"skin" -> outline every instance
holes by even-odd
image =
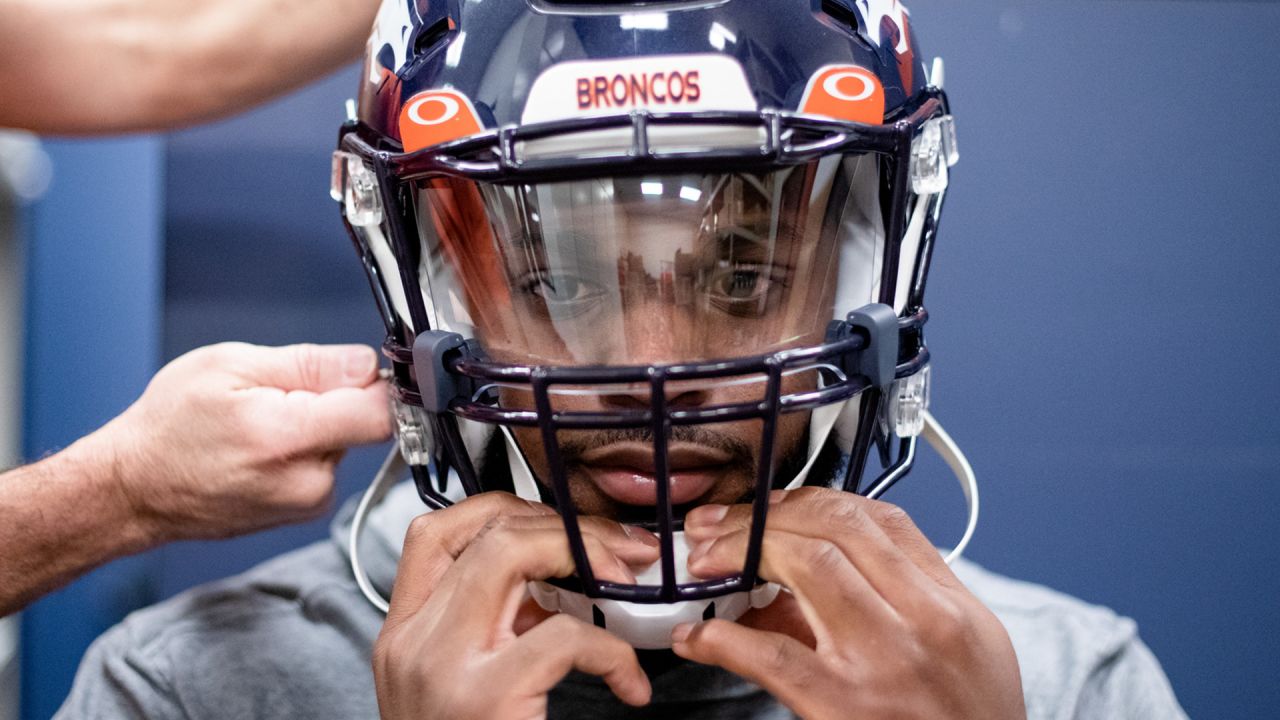
[[[750,613],[737,623],[715,620],[675,628],[672,650],[685,659],[722,667],[762,686],[801,718],[1025,718],[1018,663],[1004,625],[958,580],[904,511],[892,505],[828,489],[807,488],[773,494],[764,543],[760,575],[787,588],[774,604]],[[652,693],[632,649],[610,634],[564,615],[547,616],[525,596],[525,582],[571,574],[573,567],[561,521],[548,507],[492,492],[418,518],[407,535],[387,621],[375,644],[372,663],[383,720],[415,718],[545,718],[548,692],[572,669],[601,676],[623,703],[643,705]],[[750,506],[705,505],[688,513],[685,528],[695,543],[689,566],[697,576],[713,577],[736,572],[746,548]],[[584,526],[589,557],[599,577],[616,582],[634,582],[631,568],[657,559],[655,540],[598,517]]]
[[[639,181],[584,181],[567,188],[543,188],[518,198],[511,190],[482,198],[471,185],[435,179],[438,192],[425,195],[445,255],[461,269],[460,281],[487,352],[499,361],[556,365],[626,365],[671,363],[723,357],[726,348],[754,348],[760,353],[821,343],[835,295],[832,237],[811,243],[818,230],[773,218],[767,208],[776,194],[807,198],[809,177],[801,170],[786,175],[734,176],[727,182],[709,182],[701,176],[671,176],[655,179],[665,187],[697,191],[700,202],[641,195]],[[652,511],[607,491],[606,473],[646,475],[637,465],[599,457],[609,445],[653,445],[646,432],[632,429],[607,433],[579,431],[561,432],[557,438],[574,505],[584,514],[611,518],[652,516]],[[760,421],[743,421],[672,429],[671,441],[688,449],[711,448],[721,461],[690,481],[706,490],[685,503],[729,503],[741,499],[755,487],[762,441]],[[671,408],[694,408],[762,401],[764,377],[747,384],[672,384],[666,395]],[[607,394],[552,394],[552,407],[558,412],[609,412],[645,409],[649,403],[649,386],[615,388]],[[566,202],[572,209],[542,231],[556,236],[558,254],[520,231],[519,207]],[[779,417],[773,469],[792,459],[807,435],[808,413],[789,413]],[[549,484],[550,466],[539,428],[517,427],[511,429],[536,478]],[[815,373],[798,373],[783,378],[782,395],[815,388]],[[534,397],[518,388],[500,390],[504,408],[534,408]],[[747,279],[735,295],[734,274]]]
[[[574,568],[561,518],[550,508],[503,494],[493,493],[470,498],[444,511],[418,517],[408,531],[389,612],[373,650],[373,670],[381,715],[385,720],[545,718],[548,692],[572,669],[600,676],[623,702],[636,706],[647,704],[652,690],[632,647],[601,629],[564,615],[549,616],[525,597],[528,580],[568,576]],[[594,521],[583,527],[587,550],[600,577],[619,582],[635,582],[627,563],[650,563],[659,557],[655,538],[627,534],[619,524]]]
[[[760,570],[761,576],[788,589],[779,602],[752,613],[739,624],[717,619],[673,630],[673,651],[687,659],[723,667],[762,686],[802,718],[1025,718],[1019,667],[1010,639],[996,616],[965,588],[904,511],[892,505],[829,489],[807,488],[775,493],[771,499]],[[709,505],[695,509],[686,518],[686,531],[695,543],[688,564],[695,576],[712,577],[731,571],[745,552],[750,521],[750,507]]]
[[[723,504],[738,501],[751,492],[756,482],[758,460],[762,444],[761,425],[755,422],[720,423],[699,429],[679,428],[673,430],[671,441],[687,446],[707,446],[727,449],[729,458],[724,464],[704,471],[714,476],[707,491],[686,505],[710,503]],[[607,518],[630,518],[653,521],[653,507],[627,505],[610,496],[597,478],[610,468],[589,462],[583,457],[593,450],[606,449],[620,440],[651,446],[652,442],[647,431],[631,430],[606,433],[583,431],[560,433],[560,448],[574,504],[581,514]],[[792,461],[806,435],[808,413],[794,413],[781,417],[778,428],[778,446],[784,450],[773,461],[775,471],[789,457]],[[537,428],[514,428],[512,432],[523,449],[536,477],[549,484],[549,463]],[[558,411],[607,411],[624,404],[631,410],[641,403],[637,400],[619,400],[615,397],[567,398],[556,404]],[[729,387],[705,394],[696,405],[741,403],[759,399],[759,389]],[[783,394],[807,389],[812,381],[797,375],[783,384]],[[653,480],[648,474],[636,470],[635,475]],[[681,405],[677,397],[671,401],[673,405]]]
[[[391,435],[386,383],[379,379],[376,353],[365,346],[298,346],[271,348],[229,343],[196,350],[173,361],[158,373],[138,401],[104,427],[42,461],[0,475],[0,587],[0,616],[6,615],[101,563],[175,540],[228,537],[323,515],[332,503],[335,467],[348,446],[383,441]]]
[[[903,510],[832,489],[808,489],[774,493],[766,527],[759,575],[788,589],[777,602],[734,623],[715,620],[673,630],[673,650],[686,659],[719,666],[755,682],[803,718],[1025,718],[1018,665],[1008,635],[995,616],[964,588]],[[480,496],[420,518],[408,535],[388,621],[374,648],[374,671],[383,717],[543,718],[547,692],[572,668],[602,676],[621,701],[639,705],[649,694],[635,673],[635,653],[605,633],[562,615],[541,620],[525,598],[525,582],[568,574],[573,568],[560,522],[538,506],[504,496]],[[784,266],[810,282],[780,283],[785,292],[758,317],[729,316],[698,324],[676,294],[652,290],[659,280],[631,274],[636,264],[623,252],[617,271],[627,312],[621,317],[577,318],[591,336],[582,347],[601,362],[662,363],[699,355],[695,332],[710,328],[709,352],[742,346],[730,340],[736,331],[750,337],[754,323],[798,322],[791,332],[767,333],[808,344],[821,337],[821,319],[830,317],[830,283],[819,282],[823,266],[799,253],[816,243],[785,243],[777,245]],[[674,429],[671,440],[721,449],[739,447],[732,460],[708,471],[715,479],[684,516],[686,534],[695,543],[688,570],[705,579],[740,573],[750,524],[750,506],[739,503],[752,485],[761,448],[758,423],[736,422],[702,428],[709,436]],[[575,431],[558,436],[575,505],[586,516],[590,565],[605,579],[627,578],[640,560],[655,558],[613,541],[629,531],[615,520],[631,521],[632,509],[611,498],[591,452],[602,447],[652,443],[641,432]],[[486,347],[496,355],[526,353],[572,358],[575,338],[562,333],[553,311],[580,312],[569,302],[546,297],[547,310],[515,293],[499,302],[475,303]],[[555,411],[634,410],[648,405],[648,388],[625,388],[610,394],[552,396]],[[759,399],[760,387],[672,388],[668,403],[694,407]],[[795,457],[805,446],[807,415],[784,416],[776,458]],[[463,264],[491,270],[473,292],[491,292],[505,280],[492,274],[497,258],[461,257],[493,245],[478,241],[454,249]],[[537,430],[513,431],[536,476],[545,483],[549,467]],[[679,237],[674,226],[649,216],[627,236],[657,247]],[[553,278],[539,294],[582,295],[579,282]],[[530,396],[504,388],[503,406],[533,407]],[[813,376],[797,375],[787,380],[790,391],[815,387]],[[609,329],[621,326],[623,341],[611,355]],[[517,245],[511,256],[537,259],[537,249]],[[613,226],[591,243],[606,246],[619,230]],[[598,286],[609,287],[609,272],[597,272]],[[527,678],[497,686],[491,678],[522,678]],[[665,267],[680,268],[680,254]],[[605,302],[581,312],[602,312]]]
[[[377,0],[188,0],[176,3],[159,0],[0,0],[0,126],[57,134],[91,134],[167,129],[236,113],[331,72],[358,58],[364,47],[378,4]]]

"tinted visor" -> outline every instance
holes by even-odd
[[[827,157],[804,164],[760,172],[639,175],[525,185],[488,183],[450,177],[429,178],[415,183],[423,282],[434,327],[476,338],[494,361],[535,365],[625,365],[678,363],[750,355],[821,343],[829,320],[874,299],[885,232],[880,206],[882,159],[872,154]]]

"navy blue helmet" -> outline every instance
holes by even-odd
[[[582,601],[598,624],[619,625],[601,607],[697,604],[699,614],[735,615],[727,598],[759,594],[757,570],[770,490],[817,484],[878,497],[909,470],[929,389],[923,294],[956,141],[947,98],[922,60],[909,13],[898,0],[677,0],[616,2],[571,0],[388,0],[382,7],[368,49],[356,112],[342,128],[334,165],[334,190],[386,324],[400,446],[426,504],[438,508],[475,493],[502,490],[555,506],[564,518],[578,572],[554,584]],[[756,517],[740,574],[695,579],[684,569],[681,518],[692,506],[753,502]],[[581,519],[598,514],[657,533],[663,561],[630,586],[596,580],[586,556]]]

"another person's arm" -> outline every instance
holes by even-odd
[[[150,130],[178,126],[237,112],[324,75],[359,57],[378,6],[377,0],[77,0],[0,0],[0,127],[16,127],[43,133],[74,134]]]
[[[177,539],[225,537],[316,517],[331,505],[335,466],[348,446],[385,440],[391,434],[386,385],[378,379],[375,351],[365,346],[298,346],[270,348],[224,343],[195,351],[170,363],[157,374],[141,398],[120,416],[61,452],[32,465],[0,475],[0,617],[16,609],[107,560]]]

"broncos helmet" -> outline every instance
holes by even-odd
[[[499,489],[554,506],[562,516],[577,569],[573,577],[530,584],[542,606],[578,614],[645,647],[663,647],[671,625],[694,618],[735,617],[778,591],[757,576],[770,490],[817,484],[877,498],[909,471],[926,413],[930,360],[923,336],[926,278],[955,149],[955,127],[936,65],[924,66],[908,10],[898,0],[385,0],[370,40],[357,103],[340,133],[332,187],[386,325],[400,453],[426,505],[441,509],[464,496]],[[753,504],[754,519],[740,573],[718,578],[690,577],[680,523],[687,509],[707,502]],[[583,517],[600,514],[655,533],[662,559],[630,585],[597,580],[583,542]]]

